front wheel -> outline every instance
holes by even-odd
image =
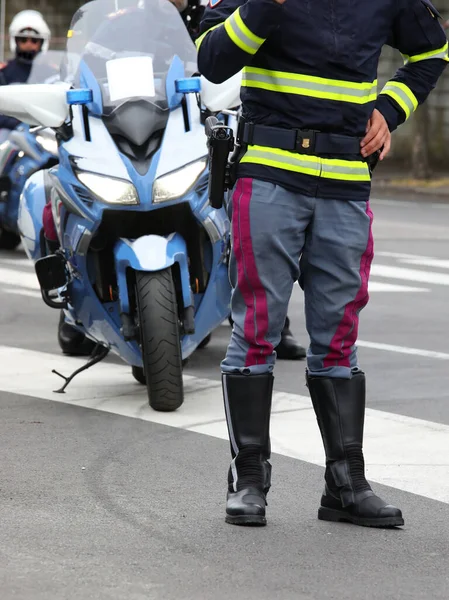
[[[175,288],[171,268],[152,273],[136,272],[136,290],[141,336],[142,356],[150,406],[156,411],[174,411],[182,405],[183,399],[182,361],[178,312]]]
[[[20,236],[12,232],[5,230],[0,227],[0,249],[7,250],[13,250],[19,245],[21,241]]]

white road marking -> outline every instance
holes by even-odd
[[[376,292],[398,292],[402,293],[407,292],[407,293],[424,292],[430,292],[430,289],[426,288],[413,287],[400,285],[396,284],[390,284],[381,282],[373,281],[369,281],[368,287],[369,293]]]
[[[14,258],[16,259],[2,257],[1,259],[0,257],[0,264],[3,265],[8,265],[16,267],[20,266],[34,271],[34,265],[32,261],[27,258]]]
[[[6,267],[0,267],[0,283],[5,284],[11,286],[18,286],[24,288],[35,290],[39,290],[39,286],[36,274],[33,272],[27,272],[18,270],[10,269]]]
[[[375,255],[379,256],[395,258],[400,262],[405,264],[409,264],[419,266],[424,266],[428,267],[433,268],[449,269],[449,260],[423,256],[407,254],[387,252],[380,252]]]
[[[19,295],[27,297],[38,298],[42,301],[42,297],[41,292],[25,288],[17,287],[2,286],[0,289],[0,293],[6,293],[14,295]]]
[[[103,362],[75,379],[64,396],[52,392],[62,381],[50,371],[54,368],[67,374],[82,364],[83,360],[10,347],[0,346],[0,390],[103,411],[179,428],[227,440],[227,433],[222,403],[220,382],[185,375],[185,403],[176,413],[157,413],[148,407],[145,388],[133,381],[129,367]],[[365,432],[365,446],[368,477],[373,481],[444,502],[449,503],[449,456],[447,450],[449,446],[449,426],[371,409],[367,409]],[[272,438],[273,451],[291,457],[323,466],[324,455],[314,413],[308,396],[276,392],[273,399]],[[298,377],[298,390],[306,392],[303,377]]]
[[[371,268],[371,275],[381,277],[403,280],[407,280],[424,283],[439,285],[449,286],[449,274],[418,270],[379,264],[373,264]]]
[[[405,201],[395,200],[380,198],[375,198],[371,200],[374,207],[377,205],[382,205],[396,207],[415,207],[421,204],[417,201]]]
[[[421,356],[421,357],[439,360],[449,360],[449,353],[445,353],[436,351],[426,350],[396,345],[360,340],[358,340],[356,346],[372,349],[396,353],[411,355]]]

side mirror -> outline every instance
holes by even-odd
[[[59,83],[55,84],[41,84],[19,85],[0,86],[0,113],[9,116],[16,118],[21,121],[28,124],[54,128],[60,127],[66,120],[69,114],[69,107],[67,103],[66,94],[71,85],[67,83]]]
[[[240,95],[240,91],[242,79],[242,72],[240,72],[221,84],[215,84],[206,79],[204,76],[201,76],[201,101],[207,109],[213,113],[217,113],[224,110],[228,110],[236,107],[241,104]]]

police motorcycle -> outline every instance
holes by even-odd
[[[20,205],[19,230],[26,252],[34,262],[44,300],[51,307],[65,310],[66,320],[98,345],[85,369],[103,358],[110,350],[131,366],[134,377],[147,386],[150,406],[159,411],[173,411],[183,403],[182,364],[211,332],[230,315],[230,288],[227,272],[229,223],[224,209],[214,209],[208,201],[208,165],[206,139],[198,105],[201,79],[192,76],[196,71],[196,51],[175,7],[166,0],[124,1],[98,0],[84,6],[71,28],[66,50],[71,54],[81,46],[75,75],[71,59],[71,71],[62,82],[50,85],[12,86],[0,90],[0,111],[34,125],[53,128],[59,143],[59,166],[33,174],[26,184]],[[61,248],[55,254],[45,256],[41,215],[46,201],[50,201]],[[95,32],[86,40],[86,30]],[[63,391],[75,372],[59,391]]]
[[[13,250],[20,244],[20,237],[18,227],[19,200],[27,179],[36,171],[50,168],[58,164],[58,147],[55,133],[52,129],[40,127],[31,128],[23,123],[10,133],[8,138],[0,145],[0,249]],[[52,81],[59,72],[59,68],[63,53],[59,51],[48,51],[37,56],[33,63],[33,67],[27,84],[40,83],[46,81]]]

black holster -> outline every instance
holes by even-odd
[[[215,116],[211,116],[206,119],[205,127],[209,152],[210,171],[209,176],[209,200],[212,207],[219,210],[223,205],[225,191],[232,187],[230,176],[229,155],[234,149],[234,137],[232,129],[222,123]]]

